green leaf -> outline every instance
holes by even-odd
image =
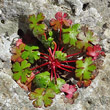
[[[44,103],[44,105],[45,107],[50,106],[53,101],[52,100],[55,96],[55,95],[52,89],[47,89],[46,92],[44,88],[37,88],[34,92],[32,92],[29,94],[29,98],[32,100],[34,100],[33,103],[34,106],[37,107],[42,107],[43,105],[43,101]]]
[[[41,42],[42,42],[44,46],[48,49],[50,46],[53,50],[54,48],[53,40],[55,40],[51,37],[50,37],[47,39],[45,39],[45,36],[42,36]]]
[[[60,93],[60,90],[63,84],[64,85],[66,83],[65,80],[61,79],[62,78],[57,78],[56,82],[57,80],[57,84],[54,83],[54,81],[51,81],[48,86],[49,89],[50,87],[53,91],[54,89],[54,91],[56,94]]]
[[[53,36],[53,32],[51,31],[49,31],[49,36],[52,37]]]
[[[34,63],[34,60],[38,60],[40,57],[40,52],[35,50],[40,48],[37,46],[31,46],[27,45],[25,46],[25,50],[22,54],[21,57],[24,59],[29,59],[27,60],[31,63]]]
[[[91,57],[86,57],[84,61],[80,60],[76,61],[76,65],[77,69],[75,71],[76,74],[75,74],[77,78],[79,78],[81,80],[89,80],[91,77],[92,73],[96,68],[96,66],[94,65]]]
[[[34,15],[29,16],[30,26],[29,24],[30,29],[34,30],[33,31],[33,33],[36,37],[38,35],[42,35],[45,31],[46,27],[45,24],[41,24],[40,21],[41,23],[44,19],[45,18],[42,13],[39,13],[37,16],[37,17]]]
[[[50,80],[50,73],[47,71],[40,73],[36,75],[33,81],[33,84],[38,88],[51,88],[51,89],[55,91],[53,92],[59,93],[60,91],[60,87],[61,89],[62,85],[66,83],[65,80],[61,79],[62,78],[57,78],[56,82],[57,80],[57,84],[55,84],[55,80],[51,81]]]
[[[35,91],[30,93],[29,96],[30,100],[38,99],[34,101],[33,104],[35,107],[41,107],[43,104],[43,96],[42,95],[45,89],[43,88],[37,88]]]
[[[22,83],[25,83],[27,79],[27,75],[30,75],[32,71],[31,71],[28,69],[26,69],[32,65],[29,63],[28,64],[26,60],[25,60],[21,62],[21,65],[19,62],[15,62],[12,67],[13,69],[14,74],[13,75],[13,79],[17,81],[18,80],[20,79]]]
[[[78,40],[76,44],[78,44],[76,46],[80,49],[84,47],[84,49],[85,49],[90,46],[92,45],[88,42],[92,42],[92,44],[95,40],[96,42],[96,36],[93,36],[93,32],[89,30],[85,30],[87,31],[82,31],[79,35],[78,37],[79,41]]]
[[[52,100],[55,96],[55,95],[52,89],[47,89],[45,94],[43,98],[44,98],[44,105],[45,107],[50,106],[53,101]]]
[[[55,54],[55,58],[61,61],[65,61],[66,59],[67,54],[62,52],[63,51],[56,51]]]
[[[70,44],[75,46],[77,44],[75,44],[77,40],[77,38],[76,38],[79,33],[80,24],[75,24],[71,27],[66,29],[62,29],[63,35],[63,40],[64,44],[70,43]]]
[[[33,81],[33,83],[34,83],[36,87],[41,88],[47,88],[47,87],[50,82],[50,73],[47,71],[40,73],[36,75]]]

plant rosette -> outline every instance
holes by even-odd
[[[22,31],[19,31],[19,36],[23,33],[22,38],[17,40],[15,46],[11,49],[12,55],[11,59],[12,63],[13,79],[25,90],[30,92],[29,95],[29,99],[33,101],[33,105],[36,107],[42,107],[43,105],[46,107],[51,105],[56,94],[63,92],[65,93],[65,97],[70,100],[74,97],[76,92],[78,92],[79,87],[88,87],[91,83],[92,81],[95,77],[94,73],[97,69],[98,68],[96,63],[98,59],[102,57],[100,56],[105,56],[105,54],[102,50],[100,45],[95,43],[98,38],[98,37],[94,35],[93,31],[89,30],[87,26],[82,26],[79,24],[74,24],[73,25],[72,20],[68,19],[68,14],[66,13],[58,12],[55,14],[55,18],[52,18],[49,23],[51,25],[47,26],[45,22],[45,20],[44,22],[45,17],[42,12],[35,15],[34,14],[29,16],[29,24],[30,30],[28,33],[24,34]],[[69,48],[74,48],[70,55],[67,49],[71,49]],[[73,78],[75,83],[71,82],[70,78]],[[82,59],[79,60],[80,56]]]

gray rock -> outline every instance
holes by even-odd
[[[110,35],[110,3],[106,0],[18,0],[1,0],[0,3],[0,110],[110,110],[110,73],[110,68],[109,70],[110,62],[110,45],[109,41]],[[106,51],[106,56],[107,57],[103,58],[104,62],[101,69],[100,68],[98,76],[94,79],[92,83],[88,88],[84,89],[78,89],[80,95],[79,96],[75,101],[75,103],[71,105],[72,104],[65,104],[62,98],[61,98],[63,94],[60,94],[56,96],[52,105],[46,109],[44,107],[39,109],[33,107],[32,103],[33,102],[28,99],[28,93],[26,93],[23,89],[18,86],[16,82],[12,79],[11,64],[11,55],[10,50],[13,39],[17,40],[18,36],[17,31],[19,28],[25,31],[28,29],[28,15],[33,14],[40,12],[43,12],[45,16],[48,25],[49,19],[54,18],[55,13],[57,12],[60,11],[67,12],[74,23],[86,24],[87,25],[101,38],[102,38],[100,43],[105,51]]]
[[[2,61],[6,61],[10,60],[11,55],[10,51],[10,47],[13,39],[19,36],[16,34],[10,35],[12,36],[7,36],[6,34],[2,34],[1,36],[0,34],[0,49],[1,55],[0,53],[0,58]]]
[[[31,102],[28,98],[27,93],[24,92],[23,89],[20,88],[14,80],[12,80],[12,77],[6,73],[2,72],[0,72],[0,92],[1,90],[0,95],[0,110],[30,110],[31,107],[31,110],[35,109],[31,103]]]
[[[101,43],[103,47],[104,51],[109,52],[110,52],[110,44],[107,39],[105,39],[101,41]]]
[[[82,0],[65,0],[65,2],[69,4],[72,10],[74,10],[75,7],[75,15],[78,16],[80,15],[82,11],[82,7],[83,5],[81,1]]]

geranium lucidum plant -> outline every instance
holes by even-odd
[[[12,56],[11,58],[13,66],[12,67],[13,75],[13,79],[16,80],[19,85],[26,90],[30,91],[29,96],[30,100],[34,100],[32,104],[36,107],[42,107],[43,105],[46,107],[51,105],[52,101],[56,94],[63,92],[65,93],[66,98],[71,99],[74,97],[74,93],[80,88],[77,87],[88,87],[91,83],[91,82],[94,76],[95,77],[93,73],[97,69],[97,65],[95,64],[94,59],[96,62],[98,58],[105,53],[101,51],[101,47],[97,44],[95,44],[97,37],[93,34],[94,33],[85,26],[81,27],[80,24],[72,24],[72,20],[66,18],[68,17],[67,13],[57,12],[55,15],[55,20],[53,17],[50,21],[50,26],[47,26],[44,21],[45,16],[41,13],[37,14],[37,16],[35,15],[30,15],[29,18],[29,25],[30,29],[32,32],[37,42],[33,41],[31,34],[24,34],[25,39],[31,39],[27,41],[29,42],[27,43],[23,43],[25,42],[24,38],[18,40],[15,45],[12,49]],[[74,83],[70,81],[71,76],[77,83]],[[67,50],[71,48],[75,48],[70,52]]]

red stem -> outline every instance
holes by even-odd
[[[52,58],[48,55],[40,52],[40,54],[41,54],[48,57],[48,58]]]
[[[56,71],[55,70],[55,66],[53,66],[54,75],[55,77],[55,82],[57,80]]]
[[[72,60],[70,61],[62,61],[59,63],[66,63],[69,62],[67,63],[72,62],[76,62],[78,60]]]
[[[47,39],[47,37],[45,33],[44,34],[46,41]]]
[[[54,57],[57,47],[57,46],[56,42],[53,42],[55,46],[54,49],[53,53],[53,57]]]
[[[60,40],[61,42],[61,38],[62,30],[62,22],[61,20],[61,24],[60,33]]]
[[[82,52],[80,50],[80,52],[73,54],[68,55],[65,57],[69,57],[74,56]]]
[[[48,58],[40,56],[40,58],[44,59],[48,59]]]
[[[57,77],[60,78],[59,74],[57,74]]]
[[[51,66],[51,82],[53,79],[53,68]]]
[[[76,68],[71,66],[65,65],[60,64],[60,66],[62,66],[68,68],[74,69]]]
[[[52,51],[50,47],[48,50],[51,56],[52,56]]]
[[[56,65],[57,67],[68,72],[73,72],[69,70],[62,67],[58,65]]]
[[[60,42],[61,40],[62,29],[60,27]]]
[[[49,62],[47,62],[43,64],[34,68],[33,68],[29,70],[34,70],[41,67],[49,64]]]
[[[57,51],[59,51],[59,47],[58,45]]]
[[[39,73],[41,72],[39,71],[33,74],[37,75]]]
[[[63,47],[59,50],[61,51],[65,48]]]

